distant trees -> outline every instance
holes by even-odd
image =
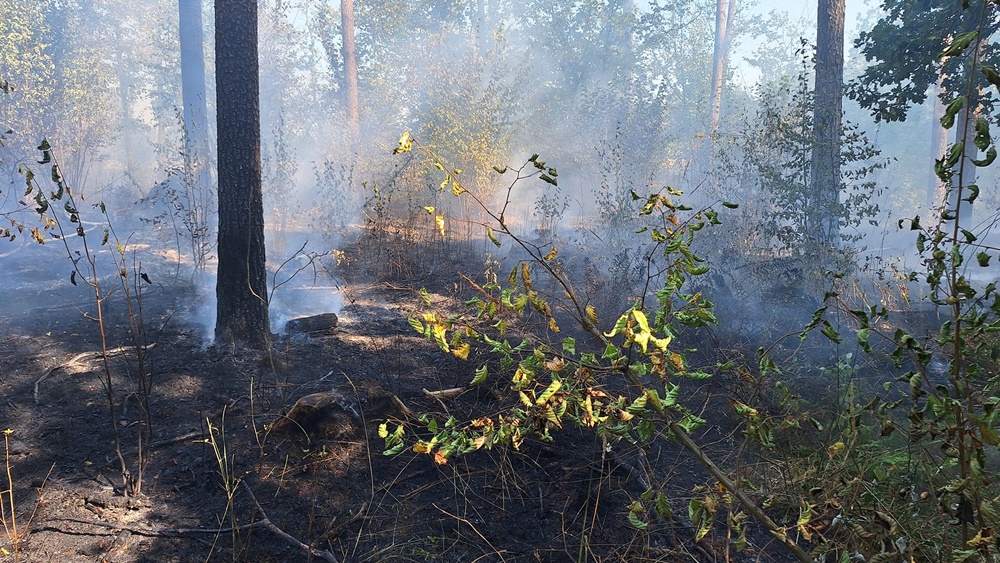
[[[259,68],[257,48],[257,0],[216,0],[215,9],[217,123],[218,135],[219,218],[216,341],[223,343],[236,342],[259,347],[267,346],[270,337],[261,179],[259,104]]]
[[[352,144],[357,141],[359,130],[359,102],[355,32],[354,0],[341,0],[341,9],[343,57],[345,70],[344,75],[344,85],[348,123],[351,135]]]
[[[929,91],[941,92],[950,101],[958,101],[962,110],[952,107],[951,118],[959,119],[955,132],[955,141],[963,143],[964,156],[957,164],[952,194],[975,183],[975,167],[971,162],[979,155],[974,140],[976,119],[994,113],[996,100],[992,92],[981,93],[988,81],[983,73],[973,71],[985,65],[994,68],[1000,67],[1000,44],[984,40],[1000,30],[1000,19],[994,2],[987,0],[973,0],[963,3],[939,0],[917,3],[900,0],[882,0],[882,9],[885,14],[871,30],[861,32],[856,44],[869,63],[864,72],[848,86],[848,94],[872,114],[876,121],[904,121],[912,107],[923,102]],[[938,56],[953,42],[970,33],[962,39],[976,42],[975,47],[962,52],[961,56]],[[972,201],[961,204],[953,199],[947,206],[952,209],[960,208],[965,220],[971,216]],[[932,87],[940,81],[940,90]]]

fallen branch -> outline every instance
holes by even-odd
[[[39,385],[55,371],[75,364],[84,359],[90,357],[97,359],[101,357],[102,353],[98,351],[92,351],[78,354],[69,360],[50,368],[39,378],[35,381],[33,395],[35,405],[39,404]],[[107,357],[135,349],[135,346],[123,346],[106,351]],[[147,351],[155,347],[157,343],[153,343],[142,348]]]
[[[162,527],[152,528],[144,528],[101,521],[94,521],[71,518],[57,518],[47,519],[51,521],[59,521],[92,526],[112,530],[122,530],[148,537],[157,537],[202,534],[209,534],[213,535],[248,530],[259,527],[265,527],[261,522],[257,522],[236,527],[216,528],[166,528]],[[73,534],[78,533],[64,530],[47,525],[44,529],[67,534]]]
[[[257,500],[249,486],[243,481],[242,483],[260,514],[263,519],[254,523],[267,529],[290,545],[295,546],[309,554],[311,556],[320,558],[330,563],[340,563],[334,554],[327,550],[320,550],[302,542],[279,528],[270,521],[262,507]]]

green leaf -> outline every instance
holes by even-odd
[[[415,331],[421,334],[425,334],[425,328],[423,324],[419,319],[413,317],[409,317],[408,320],[409,325],[414,328]]]
[[[991,66],[985,65],[981,65],[980,69],[988,81],[996,87],[1000,89],[1000,74]]]
[[[575,346],[576,342],[574,338],[568,337],[563,339],[562,346],[562,350],[566,353],[570,355],[576,355],[576,350]]]
[[[966,98],[964,96],[960,96],[955,99],[945,108],[945,112],[940,121],[942,125],[945,129],[949,129],[954,126],[955,120],[957,115],[965,105]]]
[[[739,204],[726,201],[723,201],[722,204],[725,207],[731,209],[737,209],[739,206]]]
[[[475,374],[473,379],[469,385],[476,386],[481,384],[487,379],[488,373],[488,366],[484,364],[479,368],[475,370]]]
[[[669,500],[663,492],[659,492],[656,497],[655,502],[655,508],[658,516],[662,518],[669,518],[672,514],[672,509],[669,503]]]
[[[490,241],[497,247],[501,247],[501,244],[498,239],[497,239],[493,230],[491,227],[487,226],[487,235]]]
[[[630,524],[637,529],[641,531],[645,531],[648,527],[648,523],[644,522],[637,516],[635,512],[630,511],[628,517]]]
[[[985,252],[979,252],[976,256],[979,267],[988,267],[991,258],[990,255]]]
[[[953,39],[951,43],[943,52],[941,56],[946,57],[961,55],[977,38],[979,35],[979,31],[977,30],[960,34]]]
[[[823,328],[821,329],[821,333],[830,340],[835,343],[841,343],[841,338],[837,330],[834,326],[827,321],[823,321]]]

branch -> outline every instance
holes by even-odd
[[[261,515],[262,519],[254,524],[267,528],[267,529],[290,545],[297,547],[313,557],[317,557],[329,563],[340,563],[334,554],[327,550],[320,550],[302,542],[296,538],[283,531],[270,521],[265,512],[257,500],[252,491],[245,481],[242,482],[252,501]]]

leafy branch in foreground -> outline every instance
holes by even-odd
[[[708,273],[708,266],[690,249],[696,233],[706,227],[721,224],[713,208],[694,210],[674,200],[683,193],[668,187],[644,197],[632,192],[634,200],[643,202],[635,245],[644,257],[645,286],[633,305],[619,315],[609,330],[602,330],[596,309],[579,296],[571,276],[558,260],[559,248],[535,245],[515,233],[505,218],[516,185],[533,177],[556,186],[558,174],[535,154],[518,168],[496,168],[498,174],[514,173],[498,212],[461,181],[461,171],[450,169],[430,150],[405,133],[394,153],[423,150],[445,176],[439,189],[450,188],[454,196],[471,198],[489,220],[481,223],[487,238],[499,248],[504,237],[529,256],[512,269],[504,285],[496,281],[474,286],[479,295],[466,302],[467,312],[449,316],[431,310],[410,321],[411,326],[445,351],[465,360],[474,342],[488,347],[503,375],[508,376],[516,401],[502,413],[462,423],[451,417],[441,425],[431,414],[419,418],[432,437],[417,439],[412,451],[433,456],[436,463],[444,465],[453,457],[497,446],[521,447],[527,436],[553,441],[553,433],[568,424],[594,431],[607,453],[618,443],[644,444],[665,436],[676,440],[695,457],[753,518],[766,527],[802,562],[811,558],[741,490],[689,435],[706,422],[684,403],[693,397],[683,386],[685,380],[705,380],[712,374],[689,366],[684,352],[671,347],[682,328],[698,329],[715,323],[714,305],[699,292],[688,289],[690,279]],[[385,422],[379,429],[389,455],[401,453],[407,446],[404,422]],[[642,530],[647,501],[663,517],[666,501],[651,486],[644,498],[629,506],[630,521]],[[545,328],[541,336],[525,331],[519,343],[513,344],[508,334],[533,318],[540,318]],[[693,507],[701,537],[712,525],[712,514],[703,507]],[[586,334],[586,350],[575,337],[557,338],[568,322]],[[482,384],[489,378],[489,363],[476,369],[472,385]],[[429,207],[439,231],[444,235],[448,217]],[[426,292],[421,292],[429,308],[432,302]],[[734,522],[746,520],[738,514]]]
[[[87,232],[82,205],[84,198],[72,188],[63,176],[51,145],[44,139],[38,147],[41,157],[36,164],[49,167],[47,187],[31,167],[21,164],[20,173],[25,177],[25,194],[20,204],[27,208],[30,200],[42,226],[28,228],[32,239],[43,246],[49,238],[62,243],[67,257],[72,263],[69,281],[72,285],[84,284],[91,292],[95,309],[92,319],[97,323],[101,343],[100,356],[102,363],[100,381],[105,395],[116,454],[122,478],[121,492],[126,496],[141,495],[143,474],[149,460],[153,423],[150,408],[153,381],[148,366],[148,343],[143,315],[143,285],[153,283],[133,254],[130,264],[128,241],[122,242],[115,232],[104,202],[91,205],[103,218],[98,228]],[[129,374],[135,387],[127,396],[136,396],[141,418],[137,438],[138,453],[134,465],[127,462],[119,418],[124,401],[115,385],[110,358],[114,352],[109,348],[105,309],[107,302],[119,288],[122,292],[128,318],[129,346],[134,355],[136,371]],[[101,266],[108,266],[98,258],[102,248],[108,248],[111,258],[109,279],[101,276]],[[97,230],[101,236],[99,248],[94,245],[90,234]],[[0,230],[0,237],[12,238],[16,235],[8,230]],[[18,231],[24,227],[11,221]]]

